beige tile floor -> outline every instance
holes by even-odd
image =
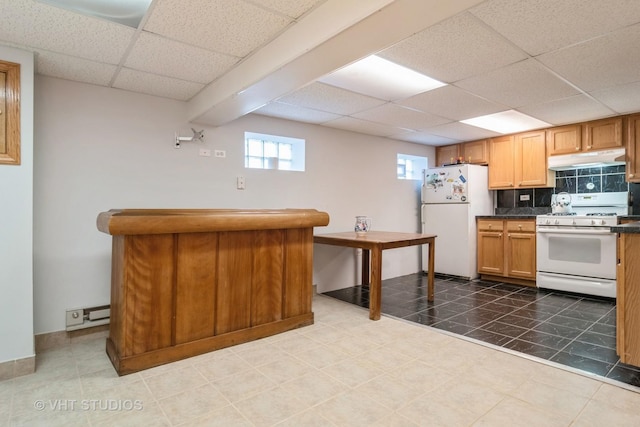
[[[594,376],[584,376],[553,365],[459,338],[434,329],[386,317],[377,322],[369,321],[367,310],[324,296],[315,296],[314,301],[315,325],[121,377],[117,376],[104,352],[104,335],[38,354],[36,374],[0,382],[0,426],[273,426],[545,426],[640,426],[640,389]]]

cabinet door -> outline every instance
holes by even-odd
[[[545,131],[535,131],[519,134],[515,136],[515,175],[517,187],[543,187],[553,185],[554,181],[555,173],[547,169],[546,140]]]
[[[548,129],[546,132],[548,155],[552,155],[567,154],[577,152],[582,149],[582,130],[580,125],[569,125]]]
[[[520,233],[508,231],[506,236],[507,268],[507,275],[511,277],[516,277],[530,279],[535,279],[536,275],[536,237],[535,233]]]
[[[514,188],[514,157],[515,153],[513,136],[509,135],[507,136],[492,138],[489,142],[489,157],[490,161],[489,166],[489,188],[495,189],[498,188]]]
[[[462,144],[462,151],[461,155],[464,161],[473,164],[480,164],[484,165],[488,164],[488,140],[484,140],[474,141]]]
[[[622,117],[613,118],[593,121],[584,124],[584,151],[600,150],[610,148],[615,148],[623,146],[622,133]]]
[[[504,272],[504,246],[503,233],[502,231],[494,232],[480,231],[478,234],[478,252],[477,257],[478,273],[497,275],[503,276]]]
[[[627,122],[627,163],[626,167],[627,181],[632,182],[640,182],[640,114],[635,114],[628,117]]]
[[[460,144],[456,144],[454,145],[440,146],[436,147],[436,166],[441,166],[447,164],[455,163],[460,156]]]

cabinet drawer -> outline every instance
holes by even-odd
[[[482,220],[478,220],[478,230],[487,231],[503,231],[503,221],[501,220],[494,220],[480,219]]]
[[[507,231],[518,232],[518,231],[523,232],[535,232],[535,221],[507,221]]]

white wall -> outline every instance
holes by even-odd
[[[35,325],[36,334],[63,330],[65,309],[109,303],[111,236],[98,232],[95,223],[98,213],[114,208],[311,208],[328,212],[331,219],[329,226],[315,232],[345,231],[353,228],[356,214],[373,216],[373,229],[419,232],[419,181],[396,180],[395,164],[397,152],[434,157],[434,148],[374,137],[329,128],[254,115],[250,115],[218,128],[205,127],[205,143],[183,143],[179,151],[173,148],[174,131],[189,137],[191,125],[199,131],[203,126],[186,123],[186,103],[38,76],[36,80],[36,135],[34,239]],[[306,172],[245,170],[243,158],[245,131],[304,138],[306,142]],[[314,281],[342,288],[354,283],[353,250],[316,245]],[[418,248],[404,248],[384,253],[383,278],[418,272],[420,266]],[[199,148],[227,151],[225,159],[198,156]],[[236,190],[237,175],[246,176],[246,190]]]
[[[34,62],[32,53],[0,46],[0,59],[21,64],[20,76],[21,84],[20,120],[21,138],[21,165],[0,165],[0,343],[0,363],[34,356],[33,321],[33,301],[32,246],[33,234],[32,230],[33,178],[33,130]]]

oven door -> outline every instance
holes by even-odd
[[[538,272],[556,273],[566,275],[615,280],[617,259],[616,250],[616,234],[610,232],[608,228],[538,226],[536,244],[537,250],[537,268]]]

